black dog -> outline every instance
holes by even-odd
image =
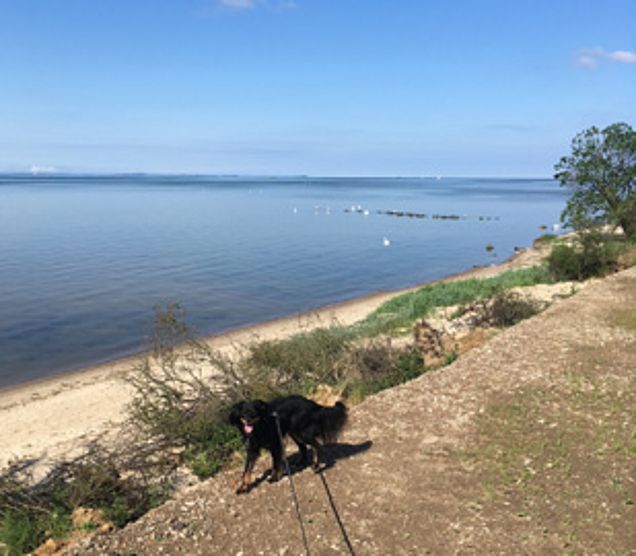
[[[322,444],[329,444],[335,441],[347,418],[347,408],[339,401],[332,407],[325,407],[299,395],[294,395],[274,399],[268,403],[258,400],[238,402],[231,409],[228,422],[238,428],[246,444],[247,456],[244,471],[236,493],[247,492],[251,483],[251,472],[262,448],[270,451],[272,458],[271,482],[277,481],[282,475],[284,447],[280,437],[290,436],[298,446],[303,462],[307,460],[308,451],[307,444],[313,448],[313,468],[318,471],[320,464],[319,450]]]

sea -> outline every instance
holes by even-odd
[[[176,302],[186,311],[186,322],[205,336],[378,292],[403,288],[483,265],[498,263],[513,255],[515,248],[529,246],[538,235],[557,227],[567,194],[551,179],[419,178],[345,178],[129,175],[104,176],[0,174],[0,388],[116,359],[143,350],[156,310]]]

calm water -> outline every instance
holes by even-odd
[[[289,314],[384,289],[396,289],[509,257],[516,245],[525,246],[540,234],[539,225],[556,223],[566,198],[554,181],[471,179],[228,179],[204,177],[34,177],[0,176],[0,387],[111,359],[140,349],[156,306],[177,300],[188,312],[189,322],[206,334]],[[423,212],[428,218],[399,218],[376,213],[392,209]],[[459,221],[430,218],[434,213],[463,215]],[[369,215],[344,210],[360,205]],[[495,245],[496,258],[484,249],[488,243]]]

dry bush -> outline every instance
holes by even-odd
[[[376,338],[354,344],[339,363],[346,377],[345,395],[355,402],[360,400],[367,396],[408,381],[423,374],[427,369],[419,351],[414,345],[396,347],[389,338]]]
[[[89,446],[86,453],[73,459],[59,462],[39,481],[34,480],[33,469],[37,461],[20,461],[14,463],[0,473],[0,542],[7,544],[10,554],[20,554],[32,551],[47,538],[64,539],[73,529],[72,513],[79,507],[99,510],[109,522],[119,526],[137,518],[168,497],[172,490],[172,473],[176,463],[168,458],[158,458],[154,447],[132,443],[123,443],[117,447],[107,447],[95,442]]]
[[[463,314],[470,314],[470,324],[474,327],[509,327],[538,313],[541,309],[539,303],[523,296],[516,292],[504,291],[487,300],[482,300],[463,308]]]

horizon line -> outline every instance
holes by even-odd
[[[28,170],[16,171],[8,171],[0,170],[0,176],[24,176],[42,178],[69,177],[128,177],[141,176],[156,177],[201,177],[251,179],[269,179],[273,178],[296,179],[300,178],[305,179],[380,179],[384,178],[399,179],[433,179],[439,181],[446,179],[507,179],[554,180],[554,176],[533,176],[507,175],[503,176],[485,175],[471,175],[467,174],[455,175],[442,175],[438,174],[424,175],[398,174],[344,174],[340,175],[334,174],[293,174],[223,173],[191,172],[153,172],[135,171],[113,172],[67,171],[51,171],[33,172]]]

